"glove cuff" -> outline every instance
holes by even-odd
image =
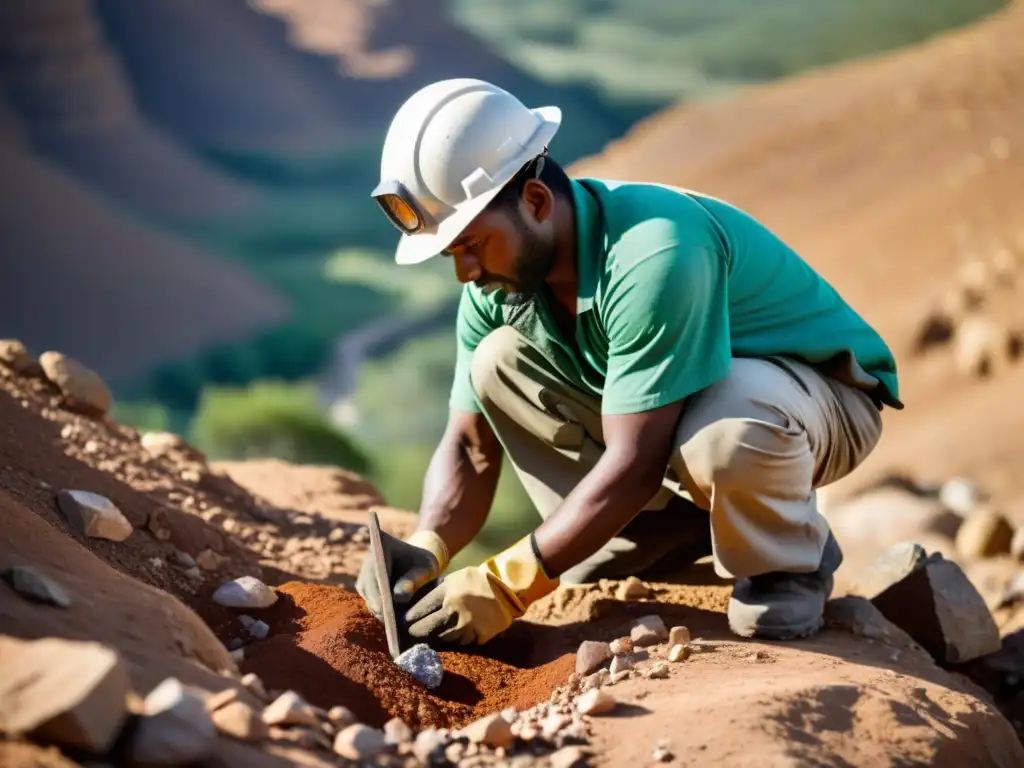
[[[537,600],[555,590],[559,584],[559,579],[549,578],[535,552],[530,536],[528,535],[479,566],[481,570],[488,572],[501,581],[515,596],[525,608]]]
[[[450,561],[449,554],[447,546],[443,540],[435,531],[427,530],[421,530],[413,533],[406,539],[406,543],[419,547],[428,551],[438,560],[438,574],[443,573]]]

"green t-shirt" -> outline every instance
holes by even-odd
[[[472,352],[489,332],[506,323],[514,326],[547,356],[566,379],[601,400],[602,414],[623,414],[649,410],[683,398],[728,376],[732,357],[792,356],[825,368],[843,359],[862,380],[878,379],[880,400],[900,409],[895,360],[882,338],[796,253],[751,216],[721,200],[669,186],[582,178],[571,180],[577,227],[578,296],[575,346],[564,343],[542,292],[524,307],[503,307],[501,290],[487,296],[471,283],[464,287],[457,316],[457,362],[449,405],[456,410],[480,412],[469,374]]]

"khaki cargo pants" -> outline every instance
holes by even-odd
[[[716,574],[724,578],[743,578],[774,571],[807,572],[818,568],[829,527],[816,505],[816,489],[846,476],[871,452],[881,435],[882,423],[878,405],[864,391],[831,378],[792,358],[733,358],[730,377],[694,394],[685,405],[676,430],[676,442],[660,491],[628,526],[593,556],[561,576],[563,583],[581,583],[633,574],[671,554],[694,521],[680,516],[697,515],[710,526],[710,541]],[[570,384],[514,329],[506,326],[489,333],[474,353],[470,378],[483,410],[542,519],[550,515],[595,464],[604,449],[599,401]],[[674,496],[690,500],[686,503],[671,503]]]

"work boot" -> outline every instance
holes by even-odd
[[[834,587],[834,574],[843,561],[842,551],[833,535],[829,533],[818,570],[807,573],[772,572],[736,581],[728,608],[728,619],[731,630],[739,636],[783,640],[805,637],[816,633],[822,626],[824,607]]]

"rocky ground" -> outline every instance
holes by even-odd
[[[931,490],[895,480],[829,511],[841,540],[850,552],[823,631],[810,640],[782,645],[741,640],[728,632],[724,614],[729,587],[712,578],[705,563],[682,575],[687,586],[626,581],[562,588],[536,605],[505,636],[476,651],[443,651],[441,685],[428,689],[387,657],[383,629],[350,588],[367,544],[366,513],[376,508],[386,530],[407,534],[413,515],[385,507],[375,489],[348,472],[274,462],[212,463],[175,435],[137,432],[106,417],[110,394],[102,380],[79,362],[53,352],[36,357],[17,342],[0,342],[0,701],[0,763],[13,766],[120,765],[534,765],[571,766],[661,762],[682,765],[888,764],[897,753],[910,765],[1022,765],[1020,615],[1016,609],[1021,535],[988,505],[981,490],[960,478]],[[880,539],[869,512],[905,521]]]

